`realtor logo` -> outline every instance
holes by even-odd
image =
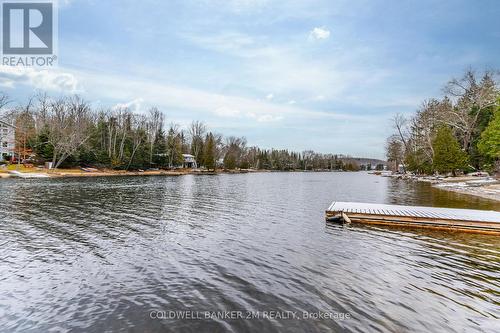
[[[55,55],[56,16],[54,3],[51,1],[32,1],[28,2],[20,1],[6,1],[2,3],[2,22],[1,26],[2,30],[2,64],[7,65],[16,66],[20,65],[25,66],[52,66],[57,57]],[[34,55],[30,57],[24,55]]]

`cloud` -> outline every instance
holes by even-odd
[[[227,107],[220,107],[216,109],[215,110],[215,114],[222,117],[236,117],[240,116],[241,112],[239,110]]]
[[[73,74],[59,71],[54,69],[36,69],[28,67],[0,66],[0,78],[3,86],[8,87],[15,88],[17,84],[28,85],[38,89],[68,93],[76,93],[80,91],[78,81]]]
[[[222,32],[213,34],[186,34],[182,37],[197,47],[219,53],[223,56],[238,58],[238,77],[234,76],[232,72],[222,71],[226,76],[224,80],[238,80],[244,89],[257,89],[266,96],[271,90],[273,96],[291,95],[304,97],[308,95],[316,95],[321,94],[330,98],[334,95],[341,96],[345,88],[352,85],[357,86],[357,81],[360,75],[366,76],[366,71],[360,69],[358,74],[351,72],[345,62],[351,62],[352,54],[358,50],[349,50],[349,55],[336,52],[335,57],[329,57],[318,54],[311,54],[311,49],[305,46],[301,35],[293,36],[289,40],[273,41],[262,35],[248,35],[238,32]],[[377,76],[370,73],[371,76]]]
[[[309,33],[310,38],[318,40],[324,39],[328,39],[330,35],[330,31],[324,27],[316,27]]]
[[[0,83],[0,87],[8,88],[11,89],[15,87],[14,81],[10,80],[2,80]],[[1,73],[0,75],[1,77]]]
[[[252,112],[248,112],[250,113],[247,113],[247,117],[255,119],[258,122],[264,123],[265,122],[275,122],[284,119],[284,117],[282,116],[276,116],[269,114],[258,115]]]
[[[273,122],[278,121],[283,119],[283,117],[281,116],[266,115],[262,115],[258,117],[257,116],[257,121],[260,122]]]
[[[259,114],[255,112],[246,112],[244,115],[240,110],[227,107],[221,107],[216,109],[214,113],[218,116],[222,117],[235,118],[244,118],[244,117],[256,120],[256,121],[261,123],[266,122],[272,122],[279,121],[285,118],[282,116],[276,116],[269,114]]]
[[[297,103],[295,100],[292,100],[288,101],[289,106],[290,105],[293,105]]]
[[[252,57],[252,53],[247,54],[246,52],[241,52],[244,50],[248,51],[255,47],[257,42],[256,37],[237,32],[227,31],[211,35],[189,34],[182,34],[182,37],[186,40],[192,43],[207,49],[230,54]]]
[[[188,87],[149,80],[142,80],[127,76],[99,73],[87,71],[75,71],[74,74],[85,88],[87,94],[93,98],[113,101],[134,100],[138,95],[149,105],[154,105],[169,111],[184,116],[189,112],[191,118],[196,114],[203,119],[208,118],[212,115],[237,118],[246,116],[259,122],[266,122],[292,118],[299,119],[338,119],[362,121],[366,120],[363,116],[334,112],[333,110],[325,111],[320,111],[305,107],[297,107],[296,105],[271,103],[271,101],[233,95],[221,94]]]
[[[247,12],[252,11],[258,10],[266,6],[269,2],[269,0],[225,0],[221,1],[208,1],[208,4],[212,4],[212,6],[215,2],[220,10],[221,6],[226,8],[237,13]]]
[[[178,123],[187,124],[193,119],[199,119],[214,123],[212,127],[221,129],[226,127],[230,132],[240,128],[243,133],[251,132],[252,128],[257,128],[265,124],[273,124],[279,122],[279,126],[290,126],[295,129],[298,124],[307,123],[318,120],[322,123],[329,123],[333,121],[354,122],[361,125],[372,123],[373,117],[338,112],[331,108],[327,110],[318,110],[312,107],[308,107],[307,103],[295,104],[295,99],[282,103],[274,103],[274,93],[273,100],[243,96],[236,94],[223,94],[182,85],[168,83],[150,78],[133,77],[126,74],[114,74],[91,70],[79,70],[60,67],[57,71],[14,70],[10,68],[0,68],[0,82],[6,82],[2,78],[8,78],[17,84],[21,82],[27,85],[32,85],[48,91],[49,85],[52,89],[63,90],[65,86],[68,92],[74,91],[80,86],[86,98],[93,100],[102,100],[104,104],[114,108],[127,107],[135,112],[143,112],[148,106],[157,106],[161,110],[166,111],[169,118]],[[71,78],[72,84],[64,84],[66,78]],[[47,82],[47,86],[43,86],[42,82]]]
[[[142,106],[144,102],[144,98],[137,98],[125,103],[119,103],[115,104],[112,108],[114,110],[124,109],[128,109],[133,112],[139,112],[142,110]]]
[[[268,100],[272,100],[274,97],[275,96],[271,93],[267,95],[266,98]]]

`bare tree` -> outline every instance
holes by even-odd
[[[424,155],[428,161],[432,162],[434,156],[434,152],[432,143],[435,137],[437,127],[443,122],[443,116],[452,106],[449,100],[445,98],[441,101],[436,99],[431,99],[424,101],[410,122],[410,135],[408,145],[406,148],[414,152],[418,151],[424,154]]]
[[[242,137],[237,137],[231,136],[226,138],[225,155],[224,160],[224,164],[230,168],[228,169],[233,169],[239,166],[242,160],[242,156],[246,153],[246,142],[247,144],[246,138]]]
[[[216,161],[217,161],[223,158],[224,156],[224,142],[223,135],[219,133],[213,133],[214,141],[215,141]]]
[[[397,132],[401,141],[406,149],[408,148],[408,136],[409,138],[408,122],[407,118],[402,114],[401,113],[397,113],[392,119],[393,126],[394,128]]]
[[[399,165],[403,162],[404,158],[404,146],[399,136],[397,135],[392,135],[387,139],[386,148],[386,154],[387,160],[392,166],[393,171],[398,171]]]
[[[56,169],[70,156],[75,153],[77,149],[87,141],[91,134],[89,129],[93,122],[93,115],[88,104],[76,95],[75,97],[49,101],[45,99],[42,100],[38,111],[40,114],[39,121],[43,122],[41,127],[47,129],[48,137],[48,142],[53,148],[53,154],[52,161],[53,165]]]
[[[462,139],[462,149],[469,151],[471,142],[481,116],[486,109],[497,105],[498,101],[498,90],[494,78],[494,73],[487,70],[479,81],[477,75],[473,70],[468,70],[461,79],[452,79],[443,90],[448,94],[453,97],[456,101],[455,107],[448,109],[443,121],[454,129],[459,134]]]
[[[310,150],[307,150],[302,152],[302,158],[304,162],[304,170],[307,170],[307,168],[310,164],[311,167],[313,163],[314,154],[315,155],[314,151]]]
[[[196,160],[201,161],[201,157],[203,150],[203,143],[204,137],[207,131],[206,126],[203,122],[197,121],[193,121],[189,127],[188,132],[190,137],[191,143],[191,153],[195,156]]]
[[[35,97],[30,97],[25,105],[21,105],[16,108],[13,112],[12,118],[14,119],[14,123],[16,128],[15,133],[15,145],[17,149],[18,161],[20,164],[22,159],[26,159],[27,155],[30,150],[28,148],[28,142],[29,138],[34,136],[36,132],[35,111]]]
[[[137,151],[143,142],[147,140],[147,117],[141,114],[139,115],[132,115],[131,118],[130,135],[132,138],[132,153],[128,164],[126,170],[130,170],[129,169]]]
[[[103,125],[104,127],[100,133],[101,149],[107,152],[108,158],[110,159],[113,166],[118,166],[124,164],[124,153],[127,136],[130,130],[130,126],[132,114],[128,108],[120,108],[113,111],[109,110],[101,110],[98,116],[99,120]]]
[[[4,107],[8,105],[10,102],[10,101],[7,95],[1,92],[0,93],[0,116],[3,111]]]

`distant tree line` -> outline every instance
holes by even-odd
[[[393,169],[402,166],[404,170],[420,174],[468,172],[473,170],[500,171],[500,93],[498,83],[495,79],[496,72],[486,71],[480,75],[469,69],[460,79],[452,79],[444,88],[445,95],[439,99],[434,98],[424,101],[414,115],[408,118],[398,113],[392,120],[395,132],[387,139],[386,152],[387,158]]]
[[[176,123],[166,123],[164,113],[154,106],[145,113],[135,113],[126,108],[93,109],[90,104],[78,96],[54,98],[41,94],[29,99],[25,104],[12,108],[3,114],[16,125],[16,156],[18,161],[29,160],[35,163],[53,162],[53,168],[83,166],[129,170],[160,168],[166,170],[183,166],[183,154],[190,154],[194,156],[199,166],[211,170],[218,168],[233,169],[289,170],[337,170],[356,171],[361,168],[356,161],[343,155],[323,154],[308,150],[300,153],[287,150],[263,149],[256,147],[248,147],[245,137],[225,137],[208,129],[204,122],[194,121],[186,128],[182,128]],[[7,100],[6,94],[0,95],[4,108]]]

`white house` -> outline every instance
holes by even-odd
[[[194,156],[189,154],[182,154],[183,158],[183,168],[197,168],[197,164]]]
[[[0,161],[2,161],[9,157],[13,157],[15,150],[15,126],[4,120],[0,120]]]

